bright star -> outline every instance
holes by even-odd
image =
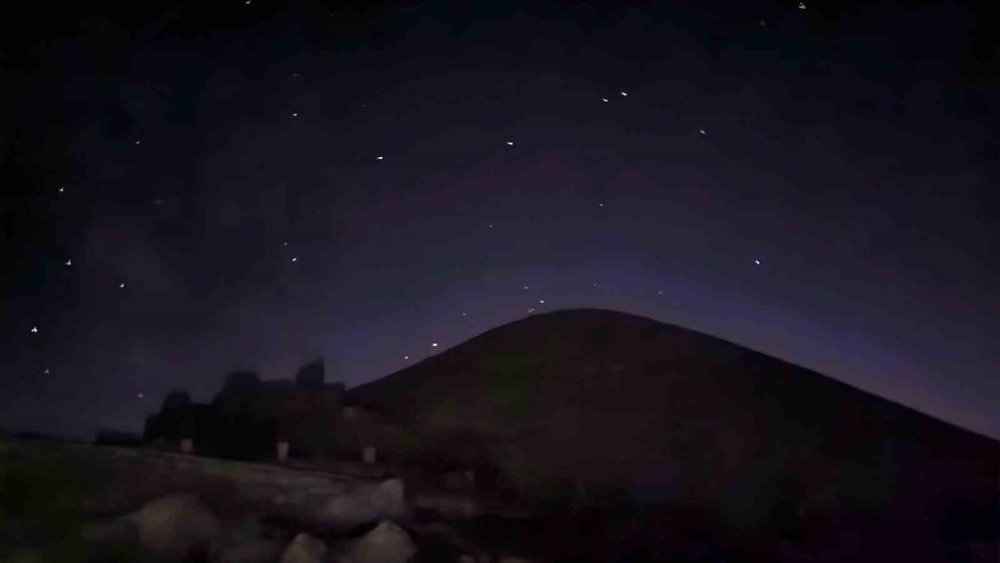
[[[607,98],[602,98],[602,102],[607,103],[609,102],[609,99]]]
[[[408,354],[407,356],[406,354],[404,357],[404,360],[408,360],[409,358]]]
[[[805,10],[806,8],[806,6],[804,2],[800,2],[797,7],[801,10]]]
[[[64,187],[59,187],[58,189],[59,193],[64,193]]]
[[[43,374],[49,374],[50,372],[51,371],[47,368],[43,370]]]
[[[119,288],[123,288],[125,287],[125,283],[124,282],[119,284]]]
[[[623,97],[627,97],[628,94],[624,91],[621,91],[620,93]]]
[[[136,140],[134,144],[137,145],[138,145],[142,142],[140,140]]]
[[[33,327],[30,331],[32,333],[37,333],[38,331],[37,327]]]
[[[71,266],[72,264],[72,260],[70,259],[65,262],[66,267],[67,266]]]
[[[760,260],[756,260],[755,258],[754,263],[759,266],[761,264]]]
[[[381,156],[377,156],[377,160],[383,160],[383,156],[379,155]]]
[[[298,113],[296,112],[291,114],[293,115],[291,116],[295,117],[298,117]]]
[[[433,342],[435,343],[432,343],[432,347],[438,347],[438,343],[437,342]]]
[[[292,263],[297,261],[297,257],[295,257],[291,258]]]
[[[699,129],[700,134],[705,135],[706,133],[707,132],[703,129]]]
[[[512,141],[508,141],[505,143],[509,146],[514,146],[514,142]]]
[[[543,300],[539,300],[539,304],[543,304],[546,302]]]

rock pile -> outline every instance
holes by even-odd
[[[369,533],[349,545],[342,555],[337,556],[338,563],[392,563],[408,561],[416,555],[417,549],[407,532],[391,521],[382,521]]]
[[[362,486],[344,494],[333,496],[320,507],[318,517],[319,521],[324,527],[340,532],[345,532],[371,522],[392,518],[399,518],[404,515],[406,508],[403,482],[399,479],[391,479],[378,484]]]
[[[344,502],[328,504],[328,519],[318,528],[316,520],[306,516],[300,524],[310,528],[290,536],[287,528],[269,526],[261,515],[250,515],[226,524],[195,495],[182,493],[165,496],[147,503],[138,510],[118,518],[84,526],[81,536],[89,543],[102,547],[104,553],[132,553],[135,560],[151,560],[167,562],[252,563],[406,563],[416,556],[418,549],[406,529],[386,517],[405,517],[405,507],[402,503],[402,483],[395,479],[371,487],[365,492],[344,495]],[[343,536],[337,532],[366,525],[375,525],[367,533],[355,538]]]
[[[138,541],[143,548],[152,555],[167,559],[180,560],[192,558],[207,553],[211,542],[219,530],[219,522],[209,509],[194,495],[180,494],[168,496],[151,502],[138,511],[126,517],[127,521],[134,525]]]
[[[475,491],[432,491],[433,485],[407,474],[379,481],[285,466],[250,463],[151,450],[66,443],[0,440],[0,560],[106,562],[266,563],[323,561],[329,563],[402,563],[410,561],[458,561],[467,553],[478,563],[497,563],[511,543],[519,544],[521,530],[499,529],[495,518],[489,519],[488,504],[467,504]],[[39,522],[39,515],[50,516],[51,521]],[[174,401],[181,406],[186,400],[179,395]],[[457,504],[449,496],[463,497]]]
[[[292,541],[285,550],[281,557],[280,563],[325,563],[328,559],[328,549],[325,543],[321,540],[306,533],[299,533]]]

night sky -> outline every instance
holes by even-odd
[[[229,2],[29,5],[4,15],[0,120],[3,251],[0,388],[0,426],[90,438],[99,427],[138,430],[170,390],[181,387],[208,401],[230,371],[250,368],[265,378],[286,377],[318,355],[327,362],[327,379],[353,385],[386,375],[494,327],[535,313],[575,307],[614,308],[705,332],[818,371],[977,432],[1000,438],[1000,200],[999,196],[1000,54],[983,5],[944,2],[659,2],[644,4],[469,2],[357,4],[240,0]]]

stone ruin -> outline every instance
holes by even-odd
[[[318,390],[324,388],[325,372],[323,360],[314,360],[301,367],[298,372],[295,381],[295,385],[302,388]]]
[[[147,417],[143,437],[146,443],[162,449],[232,459],[256,460],[272,459],[283,463],[295,458],[343,458],[371,466],[403,451],[402,445],[415,443],[412,434],[404,427],[386,420],[383,414],[361,404],[345,401],[345,386],[341,383],[326,383],[324,361],[317,359],[304,365],[293,379],[261,380],[255,372],[237,371],[227,376],[221,389],[208,404],[193,402],[188,392],[176,391],[166,396],[160,411]]]

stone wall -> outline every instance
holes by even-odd
[[[335,450],[333,431],[339,420],[344,393],[344,384],[326,384],[322,361],[318,360],[303,367],[295,380],[277,380],[263,381],[253,372],[234,372],[227,377],[221,390],[209,404],[192,403],[187,393],[179,391],[168,396],[159,412],[152,415],[146,421],[144,437],[148,443],[164,442],[170,450],[170,445],[184,438],[194,439],[194,453],[236,459],[269,459],[275,457],[275,444],[280,441],[289,442],[289,456],[326,455]]]

